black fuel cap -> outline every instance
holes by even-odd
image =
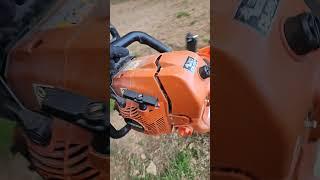
[[[304,55],[319,48],[320,46],[320,17],[315,15],[311,13],[303,13],[296,16],[288,18],[285,22],[284,27],[284,29],[285,37],[291,49],[298,55]]]
[[[199,73],[202,79],[206,79],[206,78],[210,77],[210,66],[206,65],[203,66],[199,68]]]

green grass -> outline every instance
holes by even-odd
[[[188,17],[191,15],[189,13],[184,11],[181,11],[177,13],[176,16],[177,18]]]
[[[180,179],[184,177],[184,178],[189,179],[194,179],[194,175],[193,170],[190,166],[192,155],[189,151],[182,151],[177,154],[175,159],[171,163],[168,169],[164,172],[163,177],[160,178],[166,180]]]
[[[111,4],[115,5],[116,4],[122,3],[127,1],[129,0],[111,0],[110,3]]]
[[[188,150],[185,150],[178,153],[177,154],[170,164],[168,168],[162,173],[158,176],[156,176],[149,174],[145,174],[147,175],[143,178],[137,177],[132,177],[132,179],[137,180],[159,180],[157,179],[166,180],[186,179],[194,179],[195,177],[195,173],[191,166],[192,152]]]
[[[137,143],[141,146],[145,145],[144,144],[144,141],[140,141]]]
[[[110,111],[111,113],[114,109],[115,105],[115,101],[112,99],[110,99],[109,103],[110,101]]]
[[[204,41],[202,42],[209,43],[210,41],[210,39],[206,37],[205,36],[202,40]]]

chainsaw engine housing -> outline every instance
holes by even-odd
[[[88,99],[93,102],[105,102],[107,98],[107,88],[105,84],[107,76],[106,57],[106,38],[104,39],[106,22],[104,17],[98,17],[91,13],[77,24],[69,24],[61,27],[57,25],[53,27],[45,24],[49,22],[54,25],[55,23],[49,19],[53,16],[44,17],[42,21],[38,24],[34,25],[33,29],[24,35],[10,50],[7,57],[4,76],[9,88],[21,103],[28,112],[38,112],[42,115],[47,115],[52,119],[48,131],[50,137],[44,146],[33,142],[24,128],[18,127],[15,134],[13,149],[16,152],[20,152],[29,160],[31,168],[46,179],[106,179],[110,176],[108,172],[109,166],[109,157],[107,153],[103,152],[98,152],[96,146],[100,145],[102,150],[109,148],[101,141],[107,141],[107,135],[105,130],[94,131],[79,125],[79,119],[72,119],[83,113],[73,108],[78,107],[80,101],[84,102]],[[63,94],[74,98],[68,100],[65,98],[52,98],[53,101],[48,102],[49,95],[45,90],[58,90],[64,93],[52,93],[58,96]],[[53,14],[64,5],[65,2],[61,2],[51,8]],[[47,110],[45,102],[56,104],[54,109],[50,104]],[[33,118],[29,122],[33,122],[31,127],[35,127]],[[66,111],[73,112],[73,115],[66,113]],[[100,120],[106,121],[106,118],[101,118]],[[46,120],[41,123],[48,123]],[[84,112],[87,109],[82,108]]]
[[[148,56],[133,59],[125,64],[119,72],[113,77],[112,87],[116,94],[121,97],[125,98],[126,102],[124,106],[118,104],[117,108],[128,124],[132,125],[133,129],[152,135],[166,134],[171,133],[173,129],[177,128],[182,134],[189,134],[194,130],[198,132],[209,132],[210,107],[209,103],[210,89],[210,77],[202,77],[202,67],[209,67],[210,57],[209,46],[199,51],[202,52],[202,56],[196,53],[189,51],[176,51],[156,54]]]

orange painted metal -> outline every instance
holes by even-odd
[[[202,57],[197,54],[189,51],[178,51],[153,55],[134,59],[126,64],[120,72],[114,77],[112,86],[117,94],[121,96],[123,89],[127,89],[150,96],[158,98],[159,102],[157,107],[149,107],[145,110],[140,110],[137,103],[127,100],[127,104],[125,108],[118,107],[122,116],[126,118],[132,119],[141,124],[144,128],[146,134],[157,135],[171,133],[175,128],[179,129],[179,134],[189,134],[195,131],[204,133],[210,131],[210,107],[209,103],[210,87],[210,78],[202,79],[199,74],[199,67],[206,65],[205,57],[210,62],[210,54],[209,47],[201,50]],[[196,59],[198,63],[194,73],[190,72],[183,68],[184,64],[189,56]]]

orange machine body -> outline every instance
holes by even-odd
[[[148,106],[148,109],[144,110],[139,109],[138,103],[128,100],[124,108],[118,107],[120,112],[123,117],[133,120],[143,126],[144,133],[153,135],[166,134],[171,133],[173,129],[177,128],[181,134],[187,135],[194,130],[198,132],[208,132],[210,124],[210,107],[209,103],[210,89],[210,78],[202,79],[199,74],[199,68],[210,62],[210,54],[209,47],[199,50],[199,54],[188,51],[177,51],[136,58],[128,62],[113,79],[112,86],[115,92],[121,96],[124,89],[131,90],[145,95],[152,96],[158,99],[158,106]],[[183,68],[188,57],[191,57],[198,62],[193,73]]]
[[[314,129],[306,124],[315,120],[319,121],[319,73],[320,66],[319,61],[320,53],[319,49],[302,56],[296,55],[289,47],[284,34],[284,24],[287,18],[296,16],[302,12],[311,12],[305,2],[298,0],[290,0],[270,1],[258,0],[256,1],[215,1],[213,15],[213,56],[215,60],[213,71],[215,75],[214,111],[214,124],[213,129],[215,137],[212,144],[214,148],[213,162],[213,179],[222,180],[251,180],[255,179],[278,180],[312,180],[319,179],[315,172],[317,156],[319,155],[319,128]],[[244,21],[252,16],[255,21],[245,23],[235,18],[238,11],[242,11]],[[266,32],[258,32],[260,28],[265,28]],[[313,117],[308,116],[310,112],[315,113]],[[241,5],[247,3],[246,7]]]
[[[106,101],[107,95],[107,89],[106,82],[107,78],[106,53],[106,45],[105,30],[106,32],[105,18],[90,18],[81,24],[67,27],[44,30],[38,28],[26,35],[12,50],[9,55],[6,71],[6,78],[9,85],[12,90],[25,106],[30,109],[36,111],[40,110],[35,86],[49,86],[58,88],[73,92],[77,94],[85,96],[97,101]],[[91,146],[91,141],[94,135],[89,131],[60,119],[54,118],[52,129],[52,136],[49,145],[44,147],[34,144],[26,137],[21,129],[17,129],[16,140],[16,145],[21,146],[26,145],[29,158],[34,168],[40,175],[46,179],[107,179],[109,175],[107,171],[109,164],[108,156],[96,153]]]

